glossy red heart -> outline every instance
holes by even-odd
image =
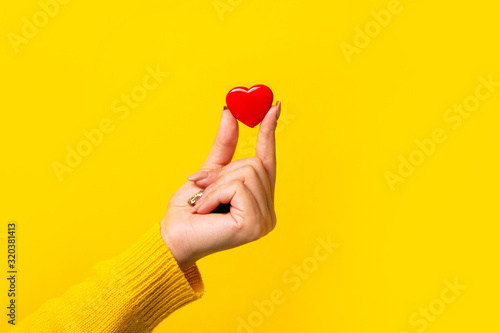
[[[262,121],[272,105],[273,99],[273,94],[270,88],[264,85],[256,85],[248,89],[245,87],[237,87],[232,89],[226,96],[226,102],[229,109],[236,119],[248,126],[252,128],[259,124]]]

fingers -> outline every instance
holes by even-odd
[[[248,187],[241,180],[234,180],[223,184],[204,198],[199,207],[196,216],[211,218],[217,217],[221,219],[227,219],[228,215],[230,216],[233,222],[228,228],[233,237],[239,239],[238,244],[243,244],[258,239],[262,237],[272,230],[272,225],[269,218],[265,218],[260,210],[259,197],[256,197]],[[219,205],[225,203],[231,203],[231,208],[229,214],[208,214]]]
[[[260,125],[257,139],[256,156],[261,159],[268,176],[271,187],[272,196],[274,197],[274,192],[276,177],[276,151],[275,132],[277,124],[277,119],[281,110],[281,104],[278,100],[277,105],[272,107]]]
[[[215,182],[227,173],[234,171],[247,165],[249,165],[253,167],[259,176],[260,179],[267,192],[272,195],[271,188],[268,176],[261,159],[256,156],[234,161],[222,168],[206,171],[196,173],[188,177],[188,180],[194,181],[196,186],[202,188],[206,188]]]
[[[208,213],[215,207],[222,203],[231,203],[231,211],[227,214],[194,214],[190,215],[192,226],[198,230],[202,230],[206,236],[195,244],[203,247],[201,256],[239,246],[258,239],[265,235],[267,229],[264,219],[261,218],[258,206],[253,195],[247,187],[240,181],[235,180],[221,186],[217,191],[206,197],[202,208],[200,205],[200,210]]]
[[[259,206],[251,192],[244,184],[242,181],[237,180],[233,180],[220,186],[209,195],[204,195],[201,200],[197,204],[197,208],[196,212],[199,214],[208,214],[221,204],[231,203],[231,209],[230,214],[235,216],[235,220],[238,220],[238,216],[242,219],[247,219],[252,216],[259,215]]]
[[[272,224],[272,216],[270,212],[274,211],[274,206],[270,191],[264,187],[256,170],[251,165],[246,165],[236,170],[225,174],[214,183],[205,189],[204,196],[209,197],[212,193],[217,191],[220,187],[233,181],[241,181],[248,188],[254,197],[256,202],[258,205],[261,215],[267,221],[266,225],[269,232]]]
[[[215,169],[226,165],[231,162],[237,145],[239,128],[238,127],[238,123],[236,119],[226,107],[224,107],[221,117],[220,125],[211,149],[207,158],[200,169],[200,170]]]

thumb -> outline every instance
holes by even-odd
[[[201,166],[200,170],[216,169],[224,166],[230,163],[234,155],[236,148],[238,139],[239,129],[237,120],[232,114],[227,107],[224,107],[221,116],[219,128],[210,151],[205,161]]]

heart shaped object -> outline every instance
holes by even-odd
[[[231,112],[239,121],[252,128],[259,124],[262,121],[272,105],[273,99],[273,94],[271,89],[264,85],[256,85],[248,89],[245,87],[237,87],[232,89],[226,96],[226,104]]]

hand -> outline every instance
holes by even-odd
[[[274,197],[276,173],[276,156],[275,133],[280,110],[280,103],[273,105],[260,125],[257,141],[256,156],[232,162],[238,139],[238,122],[227,108],[223,109],[220,125],[210,153],[198,172],[188,177],[189,181],[179,188],[169,202],[166,214],[161,222],[161,234],[166,244],[182,270],[187,269],[199,259],[210,254],[239,246],[258,239],[273,230],[276,224],[276,216],[274,208]],[[202,198],[192,207],[186,201],[200,190],[204,191]],[[210,213],[221,204],[230,204],[230,209],[228,214]]]

